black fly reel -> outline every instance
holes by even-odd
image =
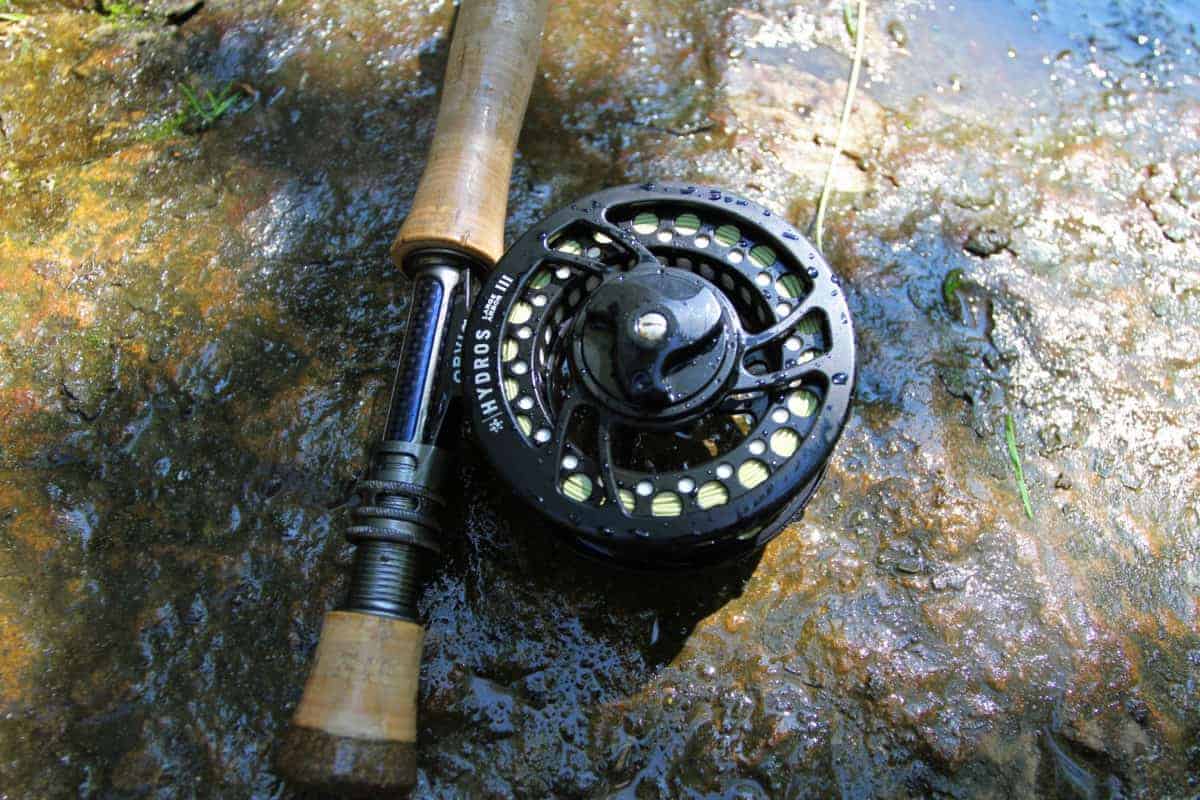
[[[488,275],[465,332],[466,400],[476,436],[492,465],[517,493],[561,526],[584,552],[634,566],[658,568],[699,567],[753,552],[774,536],[810,499],[848,416],[855,376],[855,353],[851,317],[837,279],[816,249],[787,223],[769,210],[727,192],[693,186],[648,184],[604,190],[561,210],[523,235]]]

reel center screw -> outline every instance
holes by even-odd
[[[657,343],[665,337],[668,331],[668,322],[665,316],[657,312],[648,312],[639,317],[635,323],[634,329],[637,336],[644,341],[651,343]]]

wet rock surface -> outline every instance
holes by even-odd
[[[852,421],[811,507],[752,565],[650,582],[578,561],[464,449],[462,512],[422,607],[429,623],[420,726],[421,796],[915,796],[1194,797],[1200,772],[1200,360],[1200,109],[1196,7],[1181,0],[1060,4],[871,3],[864,83],[825,238],[858,324],[862,371]],[[275,738],[297,699],[323,614],[344,591],[348,491],[381,418],[407,287],[385,252],[410,202],[431,132],[453,8],[446,4],[251,2],[108,4],[14,1],[0,11],[0,163],[0,794],[10,797],[291,796],[269,767]],[[838,5],[620,2],[555,4],[512,187],[510,235],[573,197],[617,182],[692,179],[738,190],[806,227],[828,159],[852,44]],[[1025,517],[1004,446],[1004,416],[1011,413],[1035,514]],[[213,121],[188,110],[179,83],[234,101]]]

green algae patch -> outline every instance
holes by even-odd
[[[962,282],[963,272],[962,268],[956,268],[949,271],[943,281],[942,286],[942,295],[947,307],[953,311],[956,307],[957,293]]]

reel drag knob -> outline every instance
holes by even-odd
[[[602,400],[606,400],[616,411],[636,415],[646,412],[661,414],[678,402],[692,398],[705,389],[717,390],[714,380],[724,359],[733,351],[727,343],[731,320],[717,294],[702,281],[686,271],[656,267],[640,267],[601,285],[586,303],[573,334],[577,369]]]

